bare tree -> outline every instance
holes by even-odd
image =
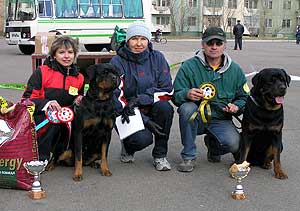
[[[228,27],[229,27],[228,24],[228,18],[233,17],[235,16],[236,10],[232,8],[230,8],[227,6],[223,5],[222,10],[223,18],[221,20],[221,27],[225,30],[223,31],[227,31]],[[232,30],[230,27],[230,31],[232,31]],[[231,25],[229,26],[231,27]]]
[[[187,22],[187,17],[192,15],[192,12],[188,5],[186,0],[170,0],[170,4],[171,22],[171,33],[176,34],[176,32],[181,33],[186,29],[189,30],[189,28]]]

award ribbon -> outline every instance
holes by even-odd
[[[74,114],[72,110],[70,108],[66,107],[62,107],[60,112],[54,111],[49,109],[46,116],[47,118],[36,126],[36,131],[43,127],[50,122],[50,123],[54,124],[65,123],[69,123],[73,120],[74,116]]]
[[[214,84],[210,83],[204,83],[198,88],[201,89],[203,92],[203,98],[197,111],[193,113],[189,120],[189,121],[193,121],[197,116],[200,113],[201,118],[204,123],[206,123],[210,120],[211,116],[211,109],[209,103],[209,101],[213,99],[215,97],[216,93],[216,88]],[[205,107],[207,111],[207,118],[205,115]]]

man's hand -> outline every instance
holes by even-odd
[[[135,115],[134,108],[138,106],[138,98],[133,98],[133,100],[132,98],[124,108],[121,114],[121,119],[122,123],[126,122],[129,123],[130,121],[129,116],[131,116]]]
[[[223,108],[224,113],[225,112],[232,113],[237,113],[237,112],[239,109],[239,107],[234,104],[230,103],[228,104],[227,105],[227,106]]]
[[[149,120],[146,124],[145,126],[156,136],[159,137],[166,137],[166,134],[162,132],[160,131],[162,131],[162,127],[161,127],[156,123],[153,121]]]
[[[201,89],[197,88],[193,88],[189,90],[187,94],[187,98],[193,101],[198,101],[203,98],[203,91]]]

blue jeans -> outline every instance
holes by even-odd
[[[194,102],[188,102],[183,104],[178,108],[179,118],[179,122],[181,137],[183,148],[181,152],[181,157],[185,160],[195,159],[197,156],[197,151],[195,141],[197,135],[206,134],[204,133],[214,136],[217,141],[216,149],[213,149],[215,154],[219,155],[223,155],[230,152],[234,153],[238,151],[240,139],[240,135],[236,128],[231,120],[212,120],[207,123],[203,123],[199,114],[193,121],[189,121],[192,114],[197,111],[198,107]]]
[[[168,148],[168,144],[169,136],[173,118],[174,110],[170,103],[166,101],[157,101],[152,107],[147,115],[153,121],[162,127],[162,132],[166,134],[166,137],[154,137],[155,143],[154,147],[152,151],[152,156],[155,158],[162,158],[167,156]],[[144,130],[139,131],[128,137],[123,140],[123,142],[125,149],[128,154],[132,155],[136,152],[141,150],[147,147],[153,143],[153,134],[146,127]]]

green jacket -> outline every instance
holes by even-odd
[[[213,83],[217,88],[216,95],[209,103],[211,107],[211,119],[230,119],[232,118],[231,114],[227,113],[222,110],[228,103],[233,103],[239,107],[239,111],[236,115],[240,115],[243,111],[249,91],[246,78],[242,70],[239,65],[232,61],[228,54],[224,53],[223,56],[223,63],[219,69],[215,71],[206,63],[204,55],[202,51],[199,51],[195,56],[185,61],[181,66],[176,76],[174,83],[174,96],[172,100],[175,105],[179,107],[182,104],[190,101],[187,96],[188,91],[192,88],[199,88],[201,84],[208,82]],[[199,106],[201,102],[194,102]]]

